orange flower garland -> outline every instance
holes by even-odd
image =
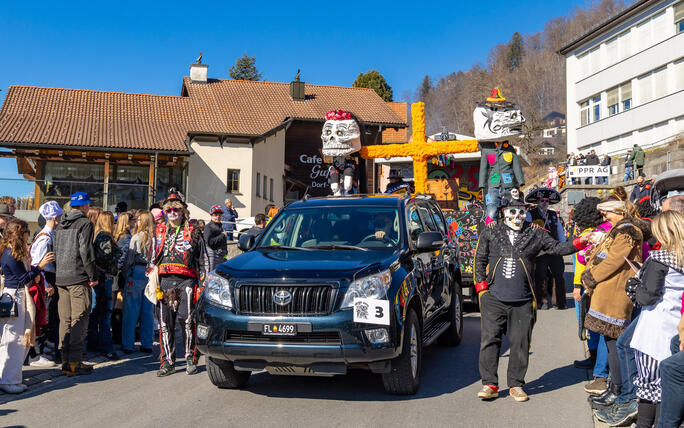
[[[400,157],[409,156],[413,158],[414,176],[415,189],[417,193],[427,193],[427,160],[440,154],[459,153],[473,153],[479,150],[477,140],[444,141],[438,142],[426,142],[424,103],[418,102],[411,105],[413,131],[412,142],[405,144],[395,144],[363,146],[359,154],[366,159]]]

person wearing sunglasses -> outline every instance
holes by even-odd
[[[529,349],[532,330],[536,316],[535,294],[533,289],[535,260],[542,251],[550,254],[569,255],[585,247],[590,241],[590,236],[584,236],[571,242],[559,242],[541,228],[525,221],[527,212],[526,205],[520,201],[512,200],[502,210],[503,221],[484,228],[479,238],[474,261],[474,271],[475,287],[479,297],[481,316],[481,342],[479,360],[479,368],[483,386],[478,395],[479,399],[490,400],[499,397],[498,366],[503,334],[508,334],[510,345],[510,355],[507,377],[509,395],[519,402],[527,401],[528,397],[523,388],[529,360]]]
[[[190,375],[197,373],[197,363],[199,355],[195,345],[195,326],[190,317],[193,311],[199,286],[199,281],[206,275],[209,264],[201,231],[190,224],[183,195],[175,189],[170,189],[170,192],[162,207],[167,218],[166,222],[158,224],[155,233],[155,246],[151,264],[158,266],[159,282],[158,297],[161,292],[160,302],[156,309],[160,328],[160,354],[161,366],[157,373],[158,378],[175,373],[176,347],[175,332],[177,323],[180,324],[185,348],[186,373]]]
[[[544,309],[551,309],[553,297],[555,293],[556,308],[561,309],[566,309],[566,299],[564,273],[565,267],[563,256],[544,254],[537,258],[535,273],[535,291],[538,307]],[[526,203],[537,204],[527,215],[527,221],[533,223],[546,230],[553,239],[563,242],[567,241],[563,224],[557,212],[553,209],[549,209],[549,205],[558,203],[561,199],[560,195],[556,190],[549,188],[539,188],[529,193],[526,199]],[[548,301],[544,308],[544,300]]]

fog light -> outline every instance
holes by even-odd
[[[197,327],[197,337],[200,339],[207,339],[207,338],[209,334],[209,327],[204,325],[198,324]]]
[[[371,343],[374,344],[385,343],[389,342],[389,335],[387,329],[383,328],[377,328],[375,329],[369,329],[365,331],[366,335]]]

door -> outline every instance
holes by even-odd
[[[434,301],[430,295],[431,275],[431,260],[430,253],[419,253],[415,252],[418,236],[427,229],[421,219],[418,207],[414,201],[407,203],[406,213],[408,233],[409,245],[415,251],[411,254],[414,267],[414,275],[416,279],[418,292],[421,296],[423,303],[423,316],[426,317],[434,311]]]
[[[445,268],[444,257],[445,245],[443,245],[441,250],[421,254],[426,258],[426,272],[429,279],[429,283],[427,287],[430,304],[429,310],[426,314],[428,317],[440,309],[445,303],[444,293],[445,275],[446,271]],[[430,209],[430,203],[427,201],[418,201],[417,204],[419,215],[425,227],[425,231],[438,232],[444,235],[445,231],[440,229],[435,221],[433,213]]]

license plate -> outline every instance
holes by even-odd
[[[297,325],[289,323],[275,323],[271,324],[262,324],[262,333],[265,335],[293,336],[297,334]]]

